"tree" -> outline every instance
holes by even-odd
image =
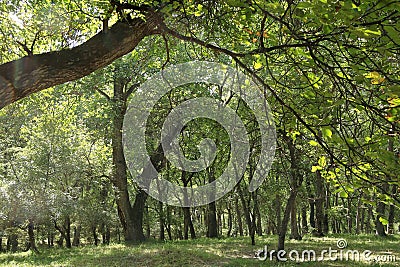
[[[315,176],[308,176],[307,186],[314,186],[313,195],[309,197],[314,200],[318,232],[323,232],[328,220],[323,207],[336,214],[347,209],[347,231],[351,229],[352,197],[358,193],[361,201],[369,205],[369,217],[375,205],[378,214],[375,221],[381,236],[383,225],[387,223],[385,206],[399,205],[400,201],[397,193],[399,168],[398,161],[399,86],[399,3],[382,1],[338,1],[334,2],[320,1],[159,1],[155,4],[147,1],[108,2],[103,4],[87,2],[62,1],[34,6],[29,0],[21,7],[9,1],[0,5],[2,13],[9,13],[1,26],[2,50],[0,70],[0,108],[40,90],[80,78],[107,65],[136,48],[143,39],[155,34],[163,41],[166,60],[156,68],[162,68],[171,62],[175,51],[188,58],[215,59],[238,67],[253,77],[261,86],[273,107],[275,120],[288,122],[287,131],[283,131],[280,137],[292,152],[298,149],[285,139],[289,133],[293,139],[300,138],[311,162],[309,170]],[[129,197],[126,181],[126,171],[120,150],[114,149],[115,163],[121,163],[115,183],[126,204],[120,214],[122,223],[131,217]],[[68,9],[67,16],[60,29],[42,27],[43,21],[18,18],[18,15],[35,15],[51,7],[59,17],[66,16],[61,10]],[[280,229],[282,240],[290,213],[295,217],[296,189],[300,189],[301,175],[292,175],[292,190]],[[146,197],[144,193],[137,196],[133,205],[138,219],[136,230],[140,228]],[[154,143],[153,162],[157,162],[161,171],[164,157],[158,143]],[[247,202],[243,207],[250,234],[254,238],[254,219],[245,214],[249,206]],[[122,104],[114,115],[115,129],[119,128],[124,109]],[[284,163],[293,172],[299,171],[294,158]],[[117,79],[115,89],[129,92],[127,83],[119,84]],[[253,214],[257,214],[258,195],[253,196]],[[121,97],[121,92],[114,95],[116,101],[126,102],[128,97]],[[114,136],[115,149],[121,140],[117,130]],[[213,224],[217,209],[211,206]],[[251,176],[250,170],[242,181],[247,182]],[[221,166],[217,166],[208,173],[219,172]],[[330,208],[329,192],[334,199]],[[144,239],[140,232],[133,238]],[[394,215],[391,211],[389,215],[391,222]],[[315,223],[313,215],[309,224]],[[288,115],[293,120],[285,120]]]

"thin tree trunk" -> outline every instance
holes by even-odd
[[[166,240],[165,239],[165,227],[164,229],[165,219],[163,207],[163,203],[160,201],[158,202],[159,216],[159,239],[162,241]]]
[[[394,228],[395,214],[395,207],[392,203],[389,207],[388,225],[388,233],[390,234],[394,234],[395,232]],[[392,185],[392,196],[394,196],[397,192],[397,185]]]
[[[254,205],[254,211],[253,211],[255,219],[255,230],[258,236],[262,236],[262,227],[261,216],[259,208],[258,199],[257,197],[258,193],[258,188],[253,195],[252,193]]]
[[[278,251],[280,250],[284,250],[286,234],[287,232],[288,225],[290,218],[290,214],[293,206],[296,200],[297,192],[296,190],[291,190],[290,193],[285,209],[283,218],[280,229],[279,228],[278,239]]]
[[[300,234],[299,233],[297,222],[297,211],[296,202],[294,202],[291,207],[290,214],[290,218],[291,230],[290,239],[301,240],[302,238]]]
[[[166,211],[167,216],[166,214],[167,223],[166,228],[169,240],[173,240],[171,228],[171,207],[169,206],[167,206]]]
[[[318,170],[317,169],[316,174],[315,184],[316,192],[315,209],[316,227],[316,231],[315,235],[318,236],[323,236],[323,229],[324,213],[323,206],[325,198],[325,194],[323,179],[320,171]]]
[[[244,213],[248,231],[248,233],[251,239],[252,245],[255,245],[255,224],[253,228],[253,221],[250,214],[250,197],[248,203],[246,203],[246,199],[243,193],[240,182],[237,186],[237,190],[242,204],[242,206]]]
[[[362,211],[361,204],[362,194],[360,194],[357,200],[357,204],[356,217],[356,234],[360,234],[361,230],[362,220]]]
[[[80,244],[80,238],[81,228],[82,228],[80,224],[76,227],[74,227],[74,232],[73,241],[72,245],[76,247],[78,247]]]
[[[316,228],[315,219],[315,200],[313,195],[311,195],[310,198],[309,202],[310,208],[310,217],[309,215],[310,224],[311,228],[315,229]]]
[[[216,204],[214,200],[213,202],[209,203],[208,206],[208,224],[207,237],[211,238],[215,238],[218,237],[217,215],[216,208]]]
[[[217,202],[213,201],[212,202],[208,204],[208,208],[207,231],[207,237],[211,238],[215,238],[218,237],[218,233],[217,214],[216,203]],[[210,170],[208,174],[208,182],[211,183],[216,180],[215,179],[213,170]]]
[[[350,233],[351,234],[353,230],[351,229],[353,229],[352,214],[351,216],[352,212],[352,202],[350,198],[348,198],[347,201],[347,215],[346,213],[347,221],[348,233]]]
[[[227,237],[230,237],[231,235],[232,228],[233,222],[233,218],[231,206],[231,204],[229,201],[227,210],[228,212],[228,226]]]
[[[99,241],[96,228],[97,228],[94,224],[91,228],[93,238],[94,242],[94,245],[97,246],[99,242]]]
[[[308,233],[307,215],[307,210],[305,206],[303,208],[302,206],[301,213],[302,230],[303,234]]]
[[[240,236],[243,236],[243,228],[242,217],[238,201],[238,197],[237,199],[236,197],[235,202],[236,218],[238,230]]]

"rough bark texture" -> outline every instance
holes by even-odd
[[[126,113],[127,98],[124,91],[124,83],[116,79],[114,82],[113,108],[114,112],[113,124],[112,143],[112,150],[114,170],[112,182],[117,189],[116,196],[116,200],[118,208],[118,214],[124,230],[125,241],[144,241],[145,237],[142,226],[144,206],[147,196],[141,189],[136,197],[133,207],[131,204],[128,190],[127,173],[127,168],[123,148],[122,133],[124,117]]]
[[[116,59],[132,51],[144,37],[153,34],[158,23],[161,19],[159,14],[152,13],[147,16],[146,21],[139,19],[134,19],[130,21],[121,21],[114,24],[106,33],[100,32],[84,43],[74,48],[28,56],[0,65],[0,109],[7,105],[12,103],[35,92],[70,81],[79,79],[111,63]]]
[[[28,229],[29,244],[27,250],[31,249],[33,251],[37,253],[39,253],[39,251],[36,245],[35,239],[34,228],[34,224],[32,220],[30,220],[28,226],[27,231]]]

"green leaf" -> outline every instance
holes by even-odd
[[[382,217],[380,217],[379,220],[383,225],[387,225],[388,224],[388,220]]]
[[[308,2],[300,2],[296,7],[299,9],[303,9],[312,7],[312,3]]]
[[[319,166],[324,167],[326,166],[326,160],[325,156],[322,156],[318,161]]]
[[[325,138],[331,138],[332,136],[332,131],[328,128],[322,128],[322,133]]]
[[[318,144],[319,143],[313,140],[311,140],[310,142],[309,140],[309,144],[312,146],[317,146]]]
[[[319,166],[315,165],[313,166],[312,167],[311,172],[315,173],[316,171],[321,170],[323,169]]]
[[[262,64],[258,62],[255,62],[254,65],[254,69],[258,70],[258,69],[262,68]]]
[[[243,1],[237,0],[225,0],[225,1],[229,6],[234,7],[247,7],[248,5],[247,3],[243,3]]]
[[[341,190],[339,194],[340,196],[340,197],[344,198],[348,198],[348,193],[346,191],[342,190],[342,192]]]

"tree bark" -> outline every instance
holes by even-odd
[[[324,184],[322,176],[320,171],[318,169],[316,172],[315,187],[316,191],[315,208],[316,228],[316,236],[323,236],[323,230],[324,214],[324,210],[323,206],[325,198]]]
[[[290,214],[290,218],[291,230],[290,239],[301,240],[302,238],[300,234],[299,235],[299,231],[297,223],[297,210],[296,203],[295,201],[291,207]]]
[[[278,241],[278,251],[280,250],[284,250],[285,240],[287,230],[290,217],[290,214],[293,206],[296,200],[297,192],[296,190],[291,190],[290,193],[285,209],[283,218],[280,229],[279,228]]]
[[[188,207],[183,207],[184,219],[184,239],[187,240],[189,236],[189,232],[190,230],[191,239],[195,239],[196,237],[196,236],[191,216],[190,208]]]
[[[28,226],[27,228],[28,232],[29,244],[27,249],[30,249],[36,253],[39,253],[39,251],[36,245],[36,243],[34,231],[34,224],[32,220],[29,220]]]
[[[82,228],[80,224],[76,227],[74,227],[74,232],[72,246],[78,247],[80,244],[80,238],[81,228]]]
[[[159,239],[162,241],[166,240],[165,239],[165,227],[164,229],[165,221],[165,217],[163,207],[163,202],[159,201],[158,203],[159,215]]]
[[[235,202],[236,217],[238,230],[240,236],[243,236],[243,228],[242,217],[238,201],[238,197],[237,199],[236,197]]]
[[[307,215],[307,210],[305,206],[301,209],[301,221],[303,235],[305,233],[308,233]]]
[[[214,200],[213,202],[209,203],[208,206],[208,224],[207,237],[211,238],[215,238],[218,237],[217,221],[216,204]]]
[[[392,203],[389,207],[388,224],[388,233],[390,234],[394,234],[395,232],[394,228],[395,214],[395,207]],[[397,193],[398,187],[397,185],[392,185],[392,196],[393,196]]]
[[[229,201],[227,209],[228,213],[228,226],[227,237],[230,237],[231,235],[233,222],[233,218],[231,204]]]
[[[207,227],[207,237],[211,238],[215,238],[218,237],[218,233],[217,214],[216,203],[217,202],[213,201],[208,204]],[[213,170],[209,170],[208,175],[208,182],[211,183],[215,180],[214,174]]]
[[[99,242],[98,236],[97,233],[97,229],[95,228],[97,228],[94,224],[91,228],[93,238],[94,242],[94,245],[97,246]]]
[[[106,32],[100,32],[84,43],[74,48],[28,56],[0,65],[0,109],[35,92],[70,81],[76,80],[85,76],[111,63],[116,59],[132,51],[144,37],[155,33],[155,29],[161,20],[161,16],[157,13],[149,12],[144,19],[123,20],[116,23]]]

